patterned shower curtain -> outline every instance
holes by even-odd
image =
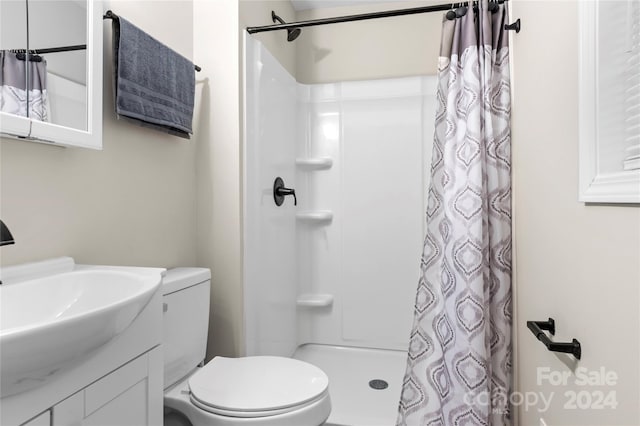
[[[33,118],[42,121],[49,121],[48,106],[48,98],[46,82],[47,67],[45,59],[37,55],[38,61],[19,59],[19,53],[3,50],[0,53],[0,111],[16,115]],[[29,90],[27,91],[25,66],[29,68]]]
[[[417,426],[436,425],[511,425],[509,398],[511,388],[511,223],[510,146],[510,95],[508,39],[504,26],[507,16],[506,5],[491,4],[486,0],[481,0],[477,14],[470,7],[465,15],[452,20],[444,19],[439,67],[438,105],[427,212],[427,234],[424,243],[414,316],[397,425]]]

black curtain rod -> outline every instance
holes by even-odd
[[[53,53],[73,51],[82,50],[86,50],[86,44],[76,45],[57,47],[52,48],[36,49],[29,49],[28,52],[30,54],[36,55],[40,54]],[[11,52],[16,53],[27,53],[27,49],[12,49]]]
[[[417,14],[451,10],[454,5],[463,5],[467,2],[452,3],[414,8],[384,11],[335,17],[280,24],[254,27],[247,27],[246,29],[249,34],[271,31],[322,25],[348,22],[373,19],[390,17]],[[499,0],[498,3],[503,3],[508,0]]]
[[[114,13],[110,10],[107,10],[103,16],[103,19],[110,19],[114,20],[115,19],[119,19],[119,16]],[[201,67],[198,67],[200,66],[194,64],[194,67],[197,72],[199,72],[201,71]]]

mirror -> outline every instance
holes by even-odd
[[[69,0],[29,0],[29,49],[34,50],[45,65],[46,73],[47,110],[48,114],[46,121],[59,125],[83,130],[87,130],[87,57],[86,52],[87,6],[86,2]],[[58,52],[42,53],[54,49],[63,50]]]
[[[102,13],[101,2],[89,0],[16,0],[1,2],[0,17],[1,30],[0,47],[3,57],[0,108],[0,132],[7,135],[70,146],[79,146],[101,149],[102,117]]]
[[[0,1],[0,67],[0,121],[1,129],[11,134],[24,135],[28,133],[30,126],[26,111],[26,84],[24,78],[24,72],[20,70],[10,74],[4,65],[6,55],[12,55],[10,49],[27,49],[27,17],[26,2],[20,1]],[[14,101],[17,97],[18,101]]]

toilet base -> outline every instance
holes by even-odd
[[[194,426],[184,415],[177,411],[165,406],[164,411],[164,419],[163,426]]]
[[[325,423],[330,414],[331,408],[330,398],[328,393],[316,401],[297,410],[277,415],[252,418],[247,418],[224,416],[208,412],[197,407],[191,402],[187,377],[171,388],[165,391],[164,400],[164,406],[182,414],[195,426],[319,426]]]

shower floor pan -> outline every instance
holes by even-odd
[[[332,405],[332,410],[326,426],[395,426],[401,389],[406,363],[406,352],[402,351],[344,347],[312,344],[306,344],[298,348],[292,357],[320,367],[329,376],[329,388]]]

